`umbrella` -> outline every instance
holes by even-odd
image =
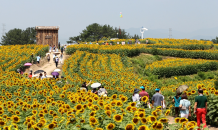
[[[53,76],[51,75],[47,75],[47,78],[53,78]]]
[[[29,63],[25,63],[24,66],[31,66],[33,64]]]
[[[97,88],[101,86],[101,83],[94,83],[90,86],[93,88]]]
[[[55,76],[58,76],[60,74],[57,72],[52,72],[51,74]]]
[[[182,85],[178,87],[176,91],[177,93],[181,93],[186,90],[187,90],[189,86],[185,85]]]
[[[32,75],[32,77],[38,77],[38,75]]]
[[[43,70],[38,70],[33,73],[35,74],[46,72]]]
[[[55,69],[54,72],[58,72],[62,70],[59,69]]]

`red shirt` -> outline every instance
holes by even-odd
[[[142,97],[147,96],[149,100],[149,95],[146,91],[142,90],[139,94],[141,98]]]

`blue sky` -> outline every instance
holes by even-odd
[[[133,29],[138,30],[143,26],[149,29],[144,36],[154,37],[167,37],[169,28],[173,28],[173,38],[192,38],[195,34],[203,37],[208,35],[208,38],[213,38],[218,35],[217,29],[218,18],[216,13],[218,12],[218,0],[134,0],[92,0],[22,0],[0,0],[0,33],[2,33],[2,23],[6,24],[6,32],[14,28],[19,28],[24,29],[28,27],[41,26],[60,26],[59,35],[59,39],[62,44],[66,42],[71,36],[76,36],[91,23],[108,24],[114,27],[120,27],[129,31],[130,34],[134,34]],[[121,11],[123,15],[123,18],[118,17]],[[162,36],[158,35],[161,31],[164,32]],[[140,34],[139,32],[135,32]]]

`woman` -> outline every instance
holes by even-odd
[[[189,118],[187,117],[190,116],[191,116],[191,109],[190,105],[191,105],[190,101],[188,99],[186,94],[182,94],[179,107],[180,107],[180,111],[181,117]]]
[[[48,62],[50,62],[50,55],[48,53],[47,58]]]
[[[132,98],[133,102],[134,102],[138,103],[136,105],[137,108],[140,103],[139,100],[140,102],[140,97],[138,93],[140,90],[135,88],[134,91]]]
[[[93,88],[91,92],[98,95],[98,91],[97,88]]]
[[[81,89],[86,89],[86,91],[88,91],[88,87],[91,83],[92,80],[90,80],[90,81],[87,85],[86,82],[83,83]]]
[[[180,93],[176,93],[178,94],[173,98],[173,102],[175,103],[175,117],[178,117],[179,113],[179,109],[180,99],[181,101]]]
[[[57,57],[55,58],[56,68],[58,66],[59,58]]]

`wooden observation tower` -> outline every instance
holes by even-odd
[[[36,43],[39,44],[44,45],[48,45],[53,46],[54,44],[57,48],[58,46],[58,33],[59,27],[57,26],[36,26],[35,28],[37,33],[36,36]]]

